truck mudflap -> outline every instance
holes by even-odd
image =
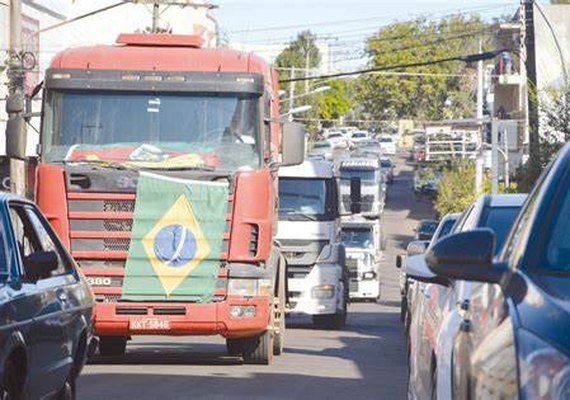
[[[261,296],[247,298],[243,297],[228,296],[224,301],[209,303],[139,302],[97,303],[95,319],[95,334],[100,336],[111,335],[123,336],[140,335],[169,335],[173,336],[192,335],[220,335],[226,338],[237,338],[257,335],[267,330],[270,323],[270,298]]]

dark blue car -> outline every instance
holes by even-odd
[[[93,300],[90,288],[74,262],[62,245],[44,217],[33,203],[5,194],[0,194],[0,399],[37,399],[45,397],[68,399],[75,397],[75,381],[85,362],[92,335],[92,320]]]
[[[456,339],[453,352],[453,398],[542,399],[570,399],[570,145],[567,145],[547,169],[526,201],[498,258],[493,259],[495,237],[491,231],[482,229],[453,235],[439,242],[426,256],[431,270],[443,277],[480,282],[476,290],[472,292],[459,335]]]

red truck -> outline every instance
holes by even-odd
[[[226,49],[202,49],[200,37],[168,34],[121,34],[115,44],[68,49],[56,55],[46,73],[44,84],[40,160],[35,172],[35,199],[88,278],[96,299],[94,325],[102,356],[123,356],[127,342],[133,335],[223,335],[230,354],[243,357],[246,363],[267,364],[282,351],[284,342],[285,264],[274,239],[278,218],[277,167],[302,163],[304,151],[304,131],[299,124],[279,122],[277,73],[259,57]],[[12,123],[7,130],[7,147],[10,157],[23,157],[21,124]],[[21,110],[13,102],[7,107],[13,121]]]

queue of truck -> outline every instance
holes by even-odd
[[[226,49],[203,49],[200,37],[149,33],[120,35],[115,44],[65,50],[54,57],[43,82],[33,93],[42,93],[43,104],[38,161],[28,164],[28,190],[49,224],[42,227],[42,218],[17,220],[16,214],[7,213],[6,226],[13,225],[26,235],[33,227],[43,239],[17,238],[16,255],[22,262],[0,272],[2,308],[13,310],[20,298],[37,294],[36,287],[46,288],[55,276],[64,276],[53,281],[59,311],[51,314],[55,322],[76,305],[76,295],[82,295],[80,319],[61,359],[30,363],[31,344],[41,345],[33,335],[33,321],[2,326],[0,358],[0,397],[18,398],[35,390],[39,397],[55,391],[74,398],[75,382],[88,353],[120,358],[125,355],[128,341],[140,335],[222,335],[230,355],[241,357],[245,363],[270,364],[285,346],[286,314],[301,313],[311,315],[316,326],[339,330],[345,323],[351,298],[380,299],[381,217],[385,202],[386,182],[378,156],[353,158],[337,163],[320,156],[306,158],[304,127],[280,120],[277,74],[259,57]],[[25,120],[30,118],[25,99],[16,94],[8,99],[7,153],[10,158],[27,162]],[[39,369],[56,362],[58,375],[46,388],[30,387]],[[60,283],[81,283],[82,292],[68,292],[56,286]],[[7,208],[19,200],[7,198]],[[51,235],[54,245],[44,238]]]

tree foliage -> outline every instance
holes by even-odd
[[[305,70],[308,59],[310,68],[316,68],[320,65],[321,55],[316,44],[316,35],[307,30],[300,32],[297,36],[278,56],[274,62],[279,69],[279,79],[283,80],[291,77],[291,67],[298,68],[295,77],[300,77],[307,72]],[[297,82],[295,89],[302,86]],[[288,89],[289,85],[285,85],[283,89]]]
[[[411,118],[433,120],[451,117],[455,118],[472,117],[475,107],[474,92],[475,70],[461,62],[448,62],[412,68],[414,72],[426,74],[425,76],[408,77],[373,74],[363,76],[359,89],[359,97],[370,116],[375,119],[398,118]],[[482,38],[484,50],[491,48],[490,24],[475,16],[453,16],[439,21],[423,19],[395,23],[383,28],[379,32],[368,39],[367,48],[371,58],[369,64],[371,68],[414,63],[476,53],[479,51],[479,43]],[[462,75],[468,76],[433,76],[429,74]],[[410,71],[401,68],[400,72]]]
[[[457,164],[454,168],[447,169],[444,173],[438,187],[438,195],[436,201],[435,207],[440,216],[450,213],[461,212],[474,200],[475,196],[474,192],[475,188],[475,168],[474,163],[470,162]]]
[[[350,82],[343,80],[331,80],[323,84],[331,88],[327,91],[316,96],[316,105],[317,116],[319,119],[328,120],[338,119],[352,109],[354,103],[350,91]]]

